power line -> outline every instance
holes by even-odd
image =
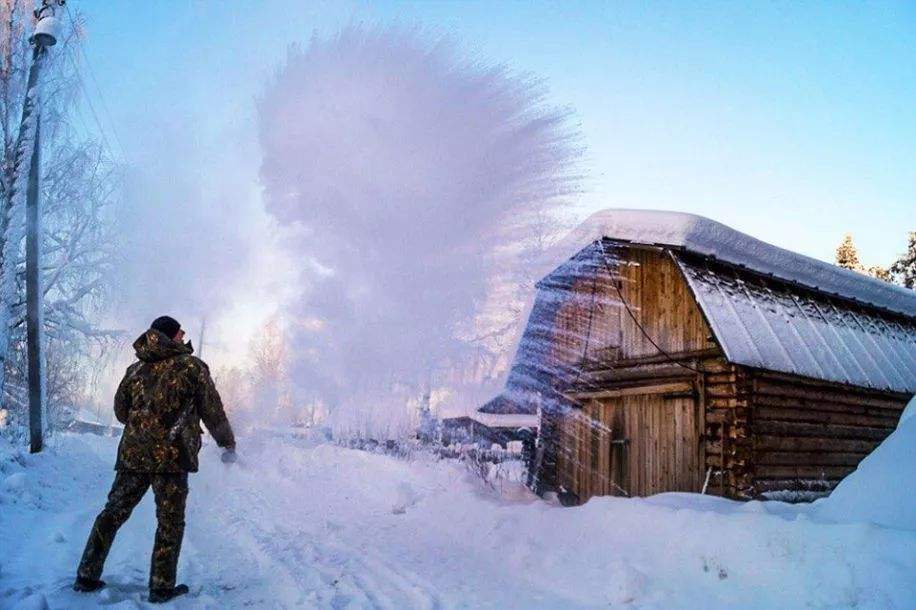
[[[112,133],[122,152],[122,156],[126,158],[126,149],[123,144],[109,108],[106,97],[104,95],[96,77],[94,69],[86,52],[81,38],[77,35],[76,39],[78,48],[86,64],[89,73],[100,99],[102,108],[110,125]],[[76,27],[76,23],[70,11],[69,5],[64,5],[74,29]]]
[[[587,328],[581,363],[578,368],[574,384],[578,383],[588,356],[588,350],[592,331],[593,319],[593,315],[595,307],[595,300],[597,289],[597,283],[598,269],[597,265],[592,265],[594,271],[592,281],[591,300],[589,306],[589,312]]]
[[[104,95],[102,91],[78,33],[78,26],[68,5],[64,5],[71,24],[76,34],[76,46],[85,64],[97,92],[101,107],[109,124],[112,135],[118,146],[121,159],[126,162],[127,157],[126,150],[119,135]],[[77,61],[68,49],[68,55],[81,88],[104,143],[113,156],[117,154],[108,137],[94,105]]]
[[[660,346],[658,344],[645,329],[633,312],[628,302],[624,297],[617,282],[612,282],[620,300],[634,323],[646,339],[653,345],[660,355],[664,356],[668,361],[691,371],[698,373],[703,373],[702,370],[692,367],[675,358]],[[608,261],[603,239],[599,239],[599,243],[601,250],[603,262],[613,277],[613,271]]]
[[[98,129],[102,142],[112,156],[121,156],[123,159],[123,155],[117,155],[117,152],[111,144],[100,120],[81,76],[75,60],[69,52],[66,53],[72,64],[79,84],[88,105],[92,116]]]

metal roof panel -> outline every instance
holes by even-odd
[[[737,364],[859,386],[905,393],[916,393],[916,320],[875,309],[783,282],[715,261],[679,253],[675,257],[727,358]]]

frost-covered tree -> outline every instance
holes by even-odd
[[[250,429],[256,424],[256,407],[252,406],[251,383],[251,375],[249,369],[236,366],[222,367],[216,370],[213,376],[225,410],[232,422],[234,428],[238,431]]]
[[[868,267],[865,271],[866,274],[877,279],[884,281],[893,283],[894,279],[892,274],[889,269],[884,267],[875,265]]]
[[[908,247],[906,252],[900,256],[898,260],[893,263],[889,270],[892,275],[902,284],[908,288],[912,289],[916,289],[916,231],[910,231],[908,237]]]
[[[44,59],[40,99],[42,162],[42,282],[49,419],[53,422],[67,415],[64,407],[78,399],[93,373],[93,365],[117,337],[117,333],[99,328],[92,320],[108,299],[110,271],[115,259],[116,243],[110,209],[116,197],[120,171],[101,146],[71,124],[71,112],[78,100],[78,69],[73,50],[81,31],[78,15],[76,23],[62,17],[58,43]],[[25,416],[25,378],[24,199],[16,196],[14,166],[31,52],[28,37],[32,29],[32,3],[25,0],[0,0],[0,133],[3,157],[0,161],[0,278],[3,292],[0,296],[0,396],[13,424]]]
[[[857,271],[863,271],[864,269],[859,259],[858,251],[854,243],[852,233],[846,233],[841,243],[838,247],[836,251],[835,261],[838,266]]]
[[[253,405],[260,413],[274,420],[286,413],[291,405],[286,370],[288,364],[286,342],[279,322],[276,318],[269,321],[253,339],[250,346],[251,370],[251,398]]]
[[[524,234],[511,241],[505,265],[501,265],[490,275],[490,287],[485,298],[477,308],[477,314],[468,323],[470,330],[462,335],[473,347],[473,356],[464,368],[471,374],[470,382],[484,382],[505,372],[511,363],[515,345],[526,321],[524,315],[526,306],[533,296],[536,282],[541,279],[538,274],[543,258],[548,251],[571,226],[552,206],[538,206]]]
[[[866,268],[860,261],[858,253],[851,234],[847,233],[836,251],[836,265],[856,271],[887,282],[898,283],[912,289],[916,287],[916,232],[911,231],[909,234],[908,249],[889,267],[874,265]]]
[[[225,408],[233,420],[243,428],[255,428],[266,425],[314,425],[321,411],[314,401],[297,401],[288,371],[289,355],[286,333],[280,318],[274,317],[268,321],[249,343],[248,365],[244,367],[228,367],[218,370],[214,376]]]

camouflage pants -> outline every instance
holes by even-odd
[[[95,521],[78,568],[78,576],[91,579],[99,579],[106,559],[117,531],[127,520],[150,486],[154,492],[158,525],[151,562],[149,588],[154,589],[175,587],[177,564],[185,526],[184,515],[188,489],[187,474],[161,474],[118,471],[106,504]]]

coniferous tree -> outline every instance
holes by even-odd
[[[893,275],[888,268],[883,267],[879,266],[871,266],[864,272],[868,275],[877,279],[891,283],[893,283],[894,279]]]
[[[911,289],[916,289],[916,231],[910,231],[908,239],[908,250],[890,267],[889,271],[898,282]]]
[[[864,270],[859,258],[857,249],[853,241],[852,233],[846,233],[840,245],[836,251],[836,264],[841,267],[861,272]]]

